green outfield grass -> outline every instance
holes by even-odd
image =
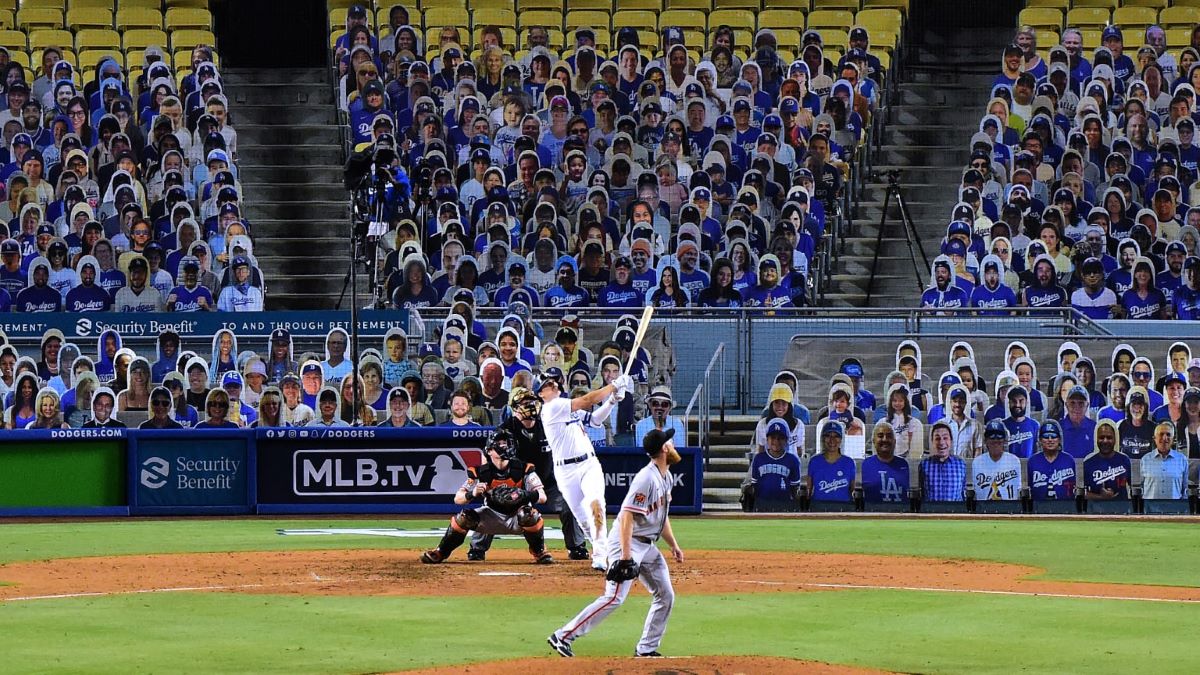
[[[1193,523],[1085,521],[986,520],[864,520],[730,519],[677,518],[672,521],[685,548],[884,554],[973,559],[1026,564],[1047,570],[1041,579],[1189,586],[1200,585],[1196,564],[1200,551],[1200,527]],[[421,541],[373,536],[279,537],[275,529],[404,527],[411,528],[445,527],[446,518],[426,519],[332,520],[168,520],[0,525],[0,562],[52,558],[146,553],[355,548],[415,548]]]
[[[502,658],[548,655],[543,638],[591,599],[587,595],[529,598],[352,597],[169,593],[0,603],[4,672],[248,672],[317,673],[371,672]],[[1195,672],[1195,641],[1187,637],[1200,619],[1200,605],[914,591],[866,590],[856,591],[680,596],[662,651],[673,655],[752,654],[785,656],[911,672],[976,673],[1046,672],[1147,673]],[[1200,547],[1197,525],[1152,522],[972,521],[719,520],[679,518],[675,527],[684,548],[801,551],[915,555],[1014,562],[1046,568],[1046,579],[1199,585],[1195,569]],[[0,525],[0,561],[14,561],[76,556],[163,552],[351,548],[419,548],[431,541],[361,536],[281,538],[275,528],[440,526],[442,520],[202,520]],[[637,639],[649,600],[640,588],[603,628],[575,644],[579,655],[628,655]],[[479,617],[504,617],[492,625]]]

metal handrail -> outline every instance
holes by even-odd
[[[694,408],[699,404],[698,416],[697,441],[703,453],[706,472],[710,463],[710,447],[709,439],[711,427],[711,400],[712,394],[710,382],[714,367],[719,363],[720,381],[719,385],[720,405],[720,419],[723,427],[725,419],[725,370],[724,365],[725,343],[721,341],[716,348],[683,414],[683,425],[686,435]]]

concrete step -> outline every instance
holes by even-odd
[[[221,79],[223,86],[227,88],[231,85],[258,84],[270,85],[280,82],[325,82],[332,86],[332,75],[324,68],[273,68],[269,69],[255,68],[221,68]]]
[[[300,240],[313,245],[326,245],[331,243],[348,241],[349,233],[349,221],[346,216],[324,219],[270,219],[263,221],[254,221],[256,235],[271,239],[290,238]],[[310,255],[307,245],[304,250],[297,250],[296,255]],[[264,221],[267,225],[259,225]],[[346,239],[340,238],[344,234]]]
[[[710,471],[726,473],[740,472],[744,477],[749,467],[749,462],[744,456],[740,458],[722,458],[712,457],[709,463]]]
[[[896,126],[929,124],[934,125],[952,125],[957,129],[975,128],[981,115],[978,109],[948,105],[895,105],[889,111],[889,122],[885,129],[885,134],[889,132]],[[239,136],[243,133],[239,127]]]
[[[880,146],[880,154],[876,156],[884,163],[905,166],[957,166],[965,161],[968,154],[965,149],[965,143],[969,141],[969,137],[965,139],[946,139],[945,144],[931,145],[910,145],[886,143]]]
[[[249,203],[244,210],[248,218],[277,219],[305,219],[314,220],[323,219],[327,222],[347,219],[350,213],[349,204],[345,201],[314,201],[258,201]]]
[[[906,195],[910,184],[932,184],[944,186],[957,184],[961,177],[962,169],[957,163],[950,166],[922,165],[903,165],[877,164],[873,165],[873,170],[880,174],[894,170],[900,171],[898,181]],[[965,167],[966,157],[966,144],[962,145],[964,154],[962,162]]]
[[[237,124],[276,124],[281,125],[304,124],[333,125],[338,123],[337,109],[332,104],[312,106],[283,105],[279,104],[271,105],[262,105],[252,102],[236,107]]]
[[[327,183],[306,184],[302,183],[255,183],[243,182],[242,185],[249,201],[302,201],[307,200],[332,201],[348,201],[349,195],[340,182],[331,184]]]
[[[343,178],[343,162],[337,162],[318,166],[286,165],[269,165],[258,161],[253,157],[247,157],[239,164],[240,176],[244,181],[255,183],[269,182],[275,184],[300,185],[341,185]]]
[[[340,146],[327,144],[265,145],[239,144],[239,152],[244,156],[253,157],[255,165],[296,166],[323,165],[336,165],[344,162],[344,152]]]
[[[891,124],[885,130],[885,143],[897,145],[905,145],[937,147],[965,148],[969,137],[959,143],[962,128],[954,125],[931,124],[907,125]],[[964,150],[959,150],[964,163],[968,153]]]
[[[740,509],[739,499],[741,495],[739,487],[704,487],[702,492],[703,496],[703,502],[706,509],[712,504],[715,511],[719,505],[731,505]]]
[[[239,145],[291,145],[310,144],[339,145],[342,141],[342,128],[337,125],[294,125],[284,126],[268,124],[244,124],[237,126]]]
[[[344,254],[348,256],[348,224],[346,228],[346,237],[330,236],[338,231],[331,224],[323,237],[310,237],[298,236],[293,239],[291,233],[281,230],[273,236],[270,230],[259,234],[256,230],[255,255],[274,256],[316,254],[335,257]]]
[[[231,102],[240,105],[309,106],[330,106],[334,104],[334,88],[324,81],[297,81],[283,83],[249,83],[231,84],[225,87],[225,91]]]
[[[704,479],[704,487],[709,488],[739,488],[743,481],[746,475],[746,471],[714,471],[710,470],[705,472]]]

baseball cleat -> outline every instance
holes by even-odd
[[[550,564],[554,563],[554,557],[548,552],[544,550],[539,552],[535,552],[531,551],[531,555],[533,556],[535,564]]]
[[[568,555],[568,559],[577,561],[584,560],[589,560],[590,555],[586,548],[587,547],[577,547],[569,550]]]
[[[467,556],[468,561],[484,561],[486,558],[486,552],[474,549],[469,549]]]
[[[566,640],[559,638],[557,633],[552,633],[547,639],[548,644],[561,656],[570,658],[574,656],[570,643]]]
[[[635,651],[635,657],[662,657],[663,655],[657,651],[646,652],[644,653]]]
[[[431,549],[422,553],[420,557],[421,562],[428,564],[437,564],[442,562],[444,558],[438,549]]]
[[[601,561],[597,560],[591,565],[592,569],[603,573],[607,573],[607,566]]]

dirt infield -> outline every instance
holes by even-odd
[[[888,672],[856,667],[772,657],[748,657],[712,656],[700,657],[649,659],[621,658],[583,658],[565,659],[554,657],[495,661],[473,665],[461,665],[430,669],[403,671],[404,675],[453,675],[457,674],[524,675],[535,673],[542,675],[626,675],[651,673],[658,675],[729,675],[769,673],[783,675],[802,672],[807,675],[864,675]]]
[[[522,583],[508,586],[520,594],[595,594],[601,590],[601,576],[584,562],[566,562],[545,566],[532,564],[526,552],[508,549],[491,551],[488,561],[467,563],[461,550],[443,565],[422,565],[417,559],[418,551],[394,549],[134,555],[23,562],[0,566],[0,580],[12,585],[0,586],[0,602],[112,594],[198,591],[327,595],[461,595],[475,592],[468,581],[481,575],[520,576]],[[672,564],[672,579],[680,594],[766,593],[826,590],[886,589],[991,593],[1200,603],[1200,588],[1048,581],[1029,579],[1041,570],[1015,564],[893,556],[765,552],[691,551],[683,564]]]

